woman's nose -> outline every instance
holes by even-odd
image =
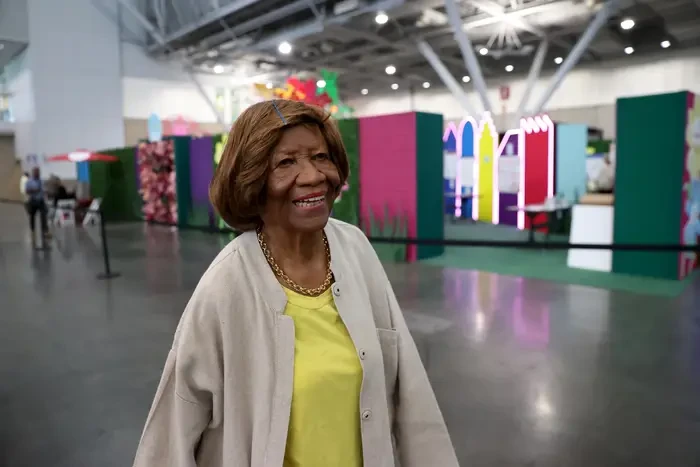
[[[325,175],[317,168],[313,162],[307,159],[301,162],[300,172],[297,178],[297,183],[301,185],[317,185],[325,181]]]

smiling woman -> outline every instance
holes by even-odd
[[[330,218],[330,210],[348,176],[347,156],[336,125],[323,110],[297,102],[279,100],[256,104],[242,113],[233,126],[210,190],[213,204],[227,224],[244,231],[219,254],[200,281],[180,321],[136,457],[135,466],[280,467],[391,467],[458,466],[454,451],[418,353],[381,263],[363,233],[355,227]]]

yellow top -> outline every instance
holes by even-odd
[[[295,321],[295,336],[294,378],[290,422],[283,467],[359,467],[363,466],[359,401],[363,372],[355,347],[337,310],[330,289],[316,297],[308,297],[285,288],[288,299],[285,313]]]

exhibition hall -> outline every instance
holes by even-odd
[[[695,466],[700,459],[700,265],[700,4],[694,0],[212,0],[0,0],[0,342],[0,466],[309,466]]]

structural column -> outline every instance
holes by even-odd
[[[29,46],[26,65],[30,74],[34,116],[31,126],[30,137],[19,150],[23,152],[22,158],[34,153],[46,176],[52,173],[67,179],[76,179],[75,164],[65,163],[45,163],[43,157],[80,149],[97,150],[124,146],[124,129],[120,39],[118,27],[90,2],[83,0],[27,0]],[[112,8],[116,17],[116,3],[106,8]]]

